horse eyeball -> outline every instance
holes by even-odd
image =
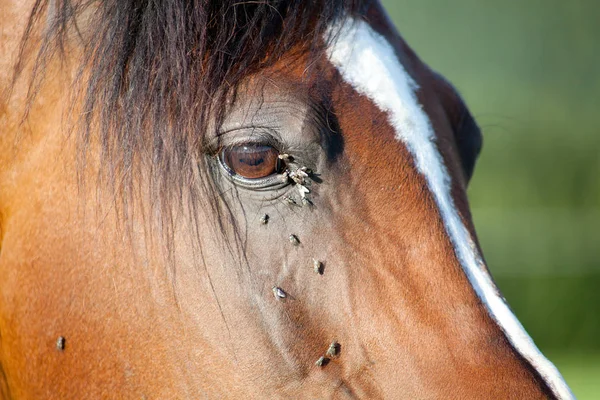
[[[221,156],[222,161],[232,173],[248,179],[256,179],[265,178],[273,174],[280,172],[281,166],[281,161],[279,157],[279,152],[271,146],[256,144],[243,144],[223,149]]]

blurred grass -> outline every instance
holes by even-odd
[[[543,352],[549,354],[580,399],[600,399],[600,110],[600,0],[452,0],[382,0],[401,34],[427,64],[444,75],[459,89],[484,132],[484,148],[468,192],[475,224],[490,269],[512,308]]]
[[[567,381],[578,400],[597,400],[600,396],[600,353],[546,352],[546,354],[561,372],[565,380]]]

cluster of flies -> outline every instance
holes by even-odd
[[[290,196],[284,197],[284,202],[290,205],[310,206],[314,205],[307,195],[311,192],[308,187],[310,183],[308,179],[313,172],[305,166],[300,166],[294,170],[288,169],[282,173],[282,179],[285,181],[291,181],[295,184],[300,196],[300,205],[297,200]],[[288,154],[282,154],[277,157],[288,164],[293,164],[293,157]]]
[[[301,166],[294,170],[287,169],[283,174],[285,181],[291,181],[295,184],[300,196],[300,205],[292,196],[286,196],[283,200],[286,204],[293,205],[310,206],[314,204],[307,196],[310,192],[307,186],[311,183],[308,179],[313,172],[305,166]],[[336,357],[340,354],[341,346],[335,339],[330,345],[325,353],[314,363],[319,367],[324,367],[330,362],[332,358]],[[274,286],[272,289],[274,297],[280,301],[284,301],[289,297],[288,293],[278,286]],[[313,272],[319,275],[323,275],[324,271],[324,263],[313,258]],[[289,242],[296,247],[301,244],[300,240],[296,234],[289,235]],[[288,154],[282,154],[278,157],[284,161],[290,163],[294,158]],[[270,219],[269,215],[265,214],[260,219],[261,224],[266,225]]]
[[[299,193],[300,201],[293,197],[288,195],[283,197],[283,202],[292,206],[312,206],[313,203],[308,196],[310,190],[308,187],[311,183],[309,179],[312,174],[311,170],[305,166],[299,166],[294,169],[288,168],[281,174],[283,182],[293,182]],[[287,164],[292,166],[294,158],[288,154],[281,154],[277,157]],[[269,215],[265,214],[260,219],[261,224],[266,225],[270,219]],[[290,235],[290,241],[295,245],[299,245],[299,239],[294,235]]]

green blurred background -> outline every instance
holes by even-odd
[[[600,137],[598,133],[600,97],[600,0],[382,0],[399,31],[425,62],[445,76],[459,89],[484,132],[484,148],[469,191],[474,220],[491,271],[514,311],[542,351],[557,365],[579,399],[600,399]]]

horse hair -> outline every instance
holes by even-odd
[[[198,202],[211,193],[210,183],[195,171],[206,157],[205,134],[210,126],[219,126],[226,114],[227,99],[245,78],[270,66],[297,48],[316,57],[326,28],[332,20],[346,14],[356,14],[366,5],[360,0],[263,0],[259,1],[213,0],[36,0],[21,43],[20,56],[14,70],[13,87],[24,67],[35,32],[42,32],[35,46],[27,105],[31,105],[44,79],[44,71],[52,59],[65,59],[74,46],[83,54],[73,86],[82,107],[77,109],[78,155],[84,166],[91,142],[101,145],[99,174],[121,194],[125,205],[133,190],[134,178],[140,167],[147,168],[152,199],[156,199],[164,227],[169,227],[174,203],[188,196],[193,208],[204,206]]]

